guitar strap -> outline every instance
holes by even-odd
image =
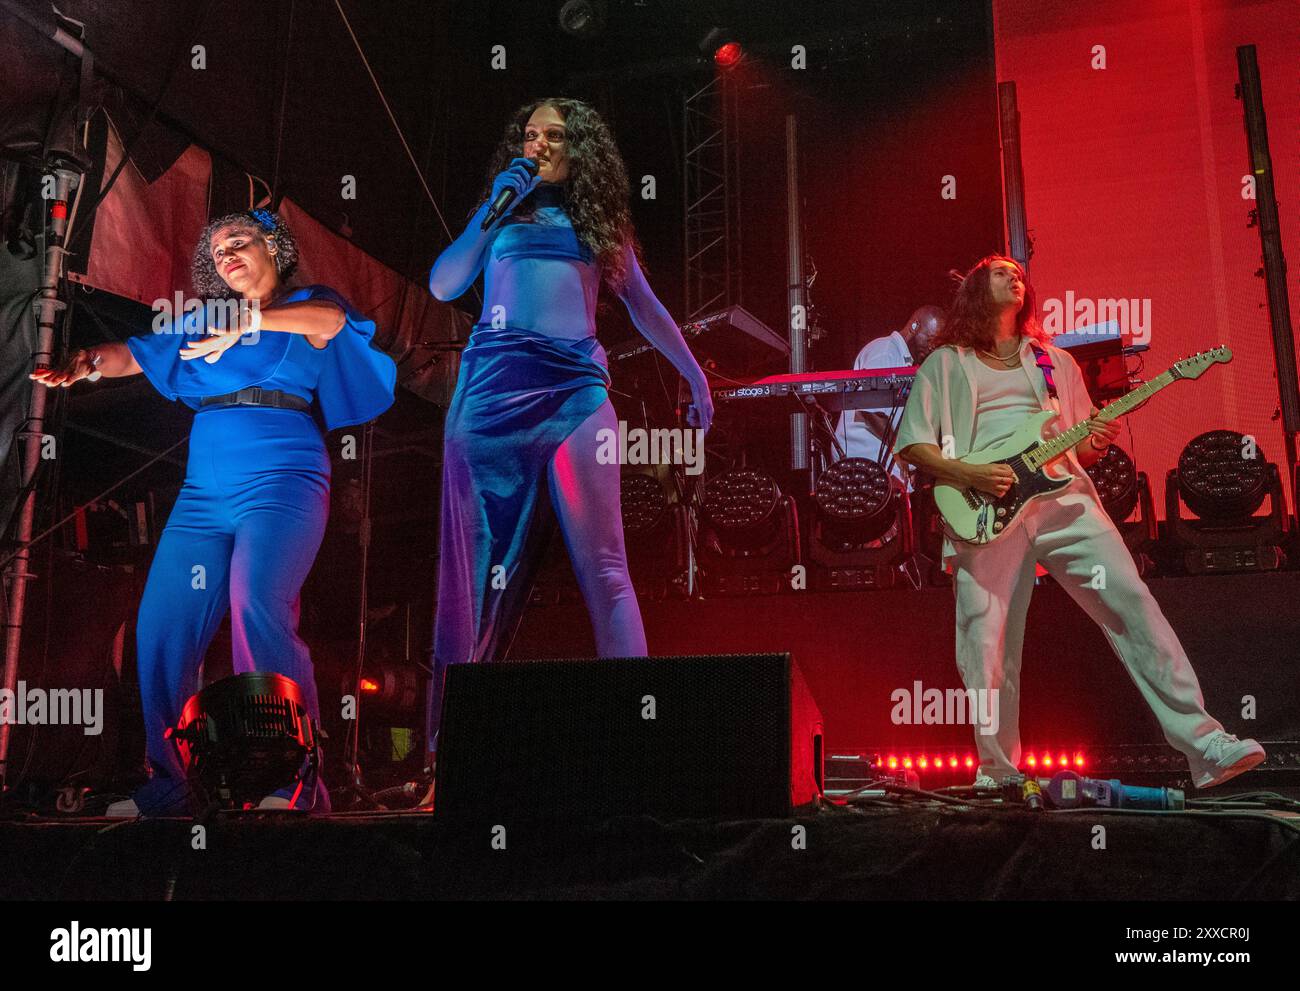
[[[1036,357],[1036,364],[1042,370],[1049,395],[1053,400],[1057,400],[1057,393],[1052,374],[1054,367],[1048,354],[1037,342],[1031,342],[1031,347]]]

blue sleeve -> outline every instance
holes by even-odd
[[[206,333],[207,315],[203,309],[185,313],[181,320],[166,320],[161,315],[157,318],[152,332],[128,339],[126,343],[149,382],[168,400],[180,399],[196,410],[203,396],[220,395],[266,382],[276,375],[288,351],[289,335],[268,333],[252,336],[224,353],[219,361],[211,364],[200,358],[187,361],[181,359],[179,353],[187,342]]]
[[[179,351],[186,345],[185,335],[201,333],[202,313],[188,313],[181,321],[169,320],[159,315],[156,319],[151,333],[128,338],[125,343],[148,381],[167,400],[176,400],[180,394],[181,366],[185,364],[179,357]]]
[[[328,343],[317,386],[317,398],[326,430],[367,422],[379,415],[393,405],[397,371],[395,361],[374,344],[375,323],[356,311],[339,293],[325,286],[312,286],[307,290],[309,299],[327,300],[340,307],[345,315],[344,328]]]

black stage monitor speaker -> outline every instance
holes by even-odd
[[[438,815],[502,821],[505,817],[651,815],[666,817],[785,817],[796,807],[813,802],[823,789],[822,716],[790,654],[755,654],[612,659],[585,659],[453,664],[447,670],[438,750],[435,810]]]

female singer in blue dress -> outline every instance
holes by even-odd
[[[265,671],[282,674],[297,682],[311,716],[319,722],[319,706],[309,650],[297,633],[299,592],[319,548],[328,516],[330,465],[321,430],[366,422],[393,403],[396,369],[393,360],[372,345],[375,326],[326,286],[291,288],[284,284],[298,263],[295,240],[275,214],[260,210],[222,217],[202,232],[191,270],[199,299],[244,299],[241,325],[226,332],[207,328],[204,311],[155,323],[155,333],[77,351],[62,368],[39,370],[32,377],[49,386],[68,386],[81,379],[143,374],[162,395],[194,407],[186,479],[158,544],[140,607],[137,633],[138,665],[152,779],[112,814],[179,814],[188,808],[189,792],[178,754],[165,732],[178,722],[183,704],[197,689],[203,656],[228,609],[232,614],[233,672]],[[277,803],[329,810],[323,783],[315,796],[286,791]]]
[[[526,105],[512,117],[488,171],[490,189],[463,233],[439,256],[430,273],[430,291],[442,301],[460,297],[484,271],[484,306],[465,349],[445,431],[439,576],[427,728],[429,752],[436,751],[443,677],[450,663],[499,659],[513,636],[530,588],[536,549],[529,544],[537,514],[553,507],[594,627],[597,652],[604,657],[647,655],[645,633],[626,561],[621,521],[619,465],[597,458],[598,432],[618,429],[609,397],[606,355],[594,336],[597,294],[603,280],[625,304],[636,327],[677,369],[693,391],[688,424],[707,430],[713,413],[707,381],[676,325],[644,279],[629,210],[628,176],[610,131],[592,107],[578,100],[549,97]],[[507,188],[517,193],[512,212],[482,230],[492,202]],[[537,163],[535,176],[523,158]]]

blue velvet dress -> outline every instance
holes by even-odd
[[[427,731],[428,748],[436,751],[444,678],[448,664],[501,659],[518,627],[553,514],[547,479],[561,445],[608,401],[609,377],[605,352],[594,336],[592,319],[600,275],[590,252],[577,238],[555,190],[542,186],[534,195],[539,201],[528,221],[509,216],[495,232],[486,263],[487,290],[484,314],[506,318],[475,325],[465,350],[445,429],[440,552]],[[570,522],[564,536],[591,609],[612,597],[636,602],[626,570],[618,508],[618,468],[614,466],[597,481],[598,493],[584,480],[568,498],[598,505],[607,518],[611,510],[618,543],[604,555],[610,567],[579,569],[578,561],[597,538],[612,546],[607,530],[598,538]],[[574,335],[566,338],[537,328],[550,322]],[[525,259],[530,266],[522,269],[502,264]]]
[[[330,463],[321,431],[369,421],[392,405],[396,375],[395,362],[372,344],[375,326],[331,289],[315,286],[293,290],[281,303],[323,298],[341,306],[347,317],[344,329],[323,348],[315,348],[304,335],[264,330],[227,350],[216,363],[178,357],[188,334],[202,333],[203,314],[188,315],[180,326],[127,340],[128,347],[151,384],[168,399],[179,399],[197,410],[191,429],[186,478],[155,552],[140,609],[137,632],[138,664],[152,778],[134,797],[143,814],[181,814],[188,809],[189,792],[177,751],[164,734],[179,720],[183,704],[200,686],[202,658],[227,611],[231,612],[234,672],[265,671],[283,674],[298,683],[313,719],[321,718],[309,650],[297,634],[299,593],[321,542],[328,516]],[[200,406],[201,397],[225,394],[252,386],[291,393],[312,402],[320,423],[308,412],[266,407]],[[299,796],[298,804],[328,811],[328,796],[322,785],[316,796]]]

